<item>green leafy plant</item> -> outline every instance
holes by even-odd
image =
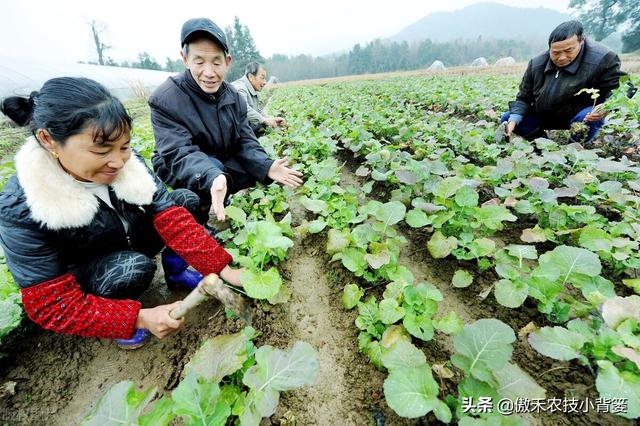
[[[453,285],[470,289],[470,275],[481,280],[493,265],[499,277],[493,288],[497,302],[516,310],[530,297],[552,323],[572,325],[596,313],[599,305],[614,297],[619,283],[635,291],[640,288],[634,270],[640,267],[638,240],[640,170],[631,160],[602,158],[597,151],[581,149],[562,140],[539,139],[533,144],[516,138],[509,145],[496,138],[497,116],[512,96],[517,81],[502,78],[458,77],[454,80],[434,79],[428,86],[420,79],[394,79],[278,90],[272,99],[273,106],[288,113],[288,131],[268,136],[282,142],[281,152],[300,161],[307,177],[300,201],[307,213],[297,230],[303,236],[309,233],[327,233],[326,252],[361,281],[344,287],[341,300],[347,309],[358,308],[359,347],[376,367],[393,371],[395,364],[384,365],[395,342],[410,342],[440,331],[460,336],[464,325],[457,316],[449,314],[439,318],[430,313],[437,302],[432,296],[423,301],[421,290],[407,298],[404,289],[415,286],[412,272],[398,264],[397,248],[404,246],[394,225],[388,226],[375,213],[381,204],[404,205],[404,223],[412,228],[433,259],[477,260],[476,271],[467,263],[456,265]],[[509,360],[483,381],[469,371],[458,387],[458,396],[446,400],[462,424],[522,424],[516,417],[460,416],[459,405],[464,395],[503,396],[510,389],[508,377],[526,385],[533,396],[542,392]],[[630,361],[614,351],[632,356],[630,345],[614,350],[612,332],[598,333],[592,346],[588,338],[580,350],[581,357],[597,359],[585,351],[601,354],[621,373],[610,377],[628,376]],[[612,111],[603,132],[608,137],[637,140],[636,104],[626,105]],[[400,398],[391,397],[395,409],[415,414],[437,404],[430,398],[434,391],[426,376],[420,375],[424,387],[410,407],[402,407]],[[339,146],[352,155],[359,187],[343,186],[345,169],[330,157]],[[371,297],[364,281],[378,285],[388,282],[381,300]],[[634,324],[628,321],[621,330],[628,340],[634,335]],[[401,351],[411,360],[420,356],[403,343]],[[368,194],[381,201],[367,203],[363,195]],[[513,240],[513,235],[521,235],[521,242]]]
[[[138,392],[132,382],[126,381],[114,385],[97,401],[96,405],[83,421],[83,425],[114,425],[118,424],[167,425],[178,416],[187,425],[224,425],[234,417],[243,425],[258,425],[261,419],[273,414],[278,404],[280,393],[311,384],[315,381],[319,367],[316,354],[311,346],[303,342],[296,342],[291,349],[284,351],[267,345],[256,349],[251,341],[256,335],[255,329],[248,327],[241,332],[231,335],[223,335],[207,340],[185,367],[182,380],[174,390],[149,406],[157,392],[156,387]]]
[[[454,337],[454,347],[456,352],[451,358],[452,363],[463,372],[464,378],[458,386],[458,398],[449,398],[448,403],[456,408],[457,416],[462,419],[468,415],[485,419],[502,416],[496,411],[486,413],[471,409],[467,415],[462,409],[463,399],[467,398],[473,401],[479,401],[480,397],[490,397],[494,404],[501,398],[508,398],[512,400],[519,398],[545,398],[545,391],[528,374],[515,364],[510,361],[512,354],[515,335],[511,328],[497,319],[480,319],[471,324],[465,325],[462,331]]]
[[[369,219],[364,223],[357,225],[351,230],[346,229],[342,231],[333,229],[328,232],[327,252],[333,256],[332,261],[340,260],[343,266],[357,276],[371,282],[375,282],[383,279],[390,280],[404,278],[409,281],[407,269],[398,264],[400,248],[407,241],[392,226],[401,221],[404,217],[406,210],[405,206],[397,201],[382,203],[375,201],[370,201],[359,209],[360,214]]]
[[[577,92],[574,96],[579,96],[585,93],[588,94],[593,102],[593,106],[591,107],[595,108],[596,104],[597,101],[600,96],[599,89],[593,88],[583,88]]]
[[[234,206],[229,206],[225,210],[233,222],[232,226],[236,231],[232,241],[237,249],[229,249],[235,260],[246,269],[240,278],[247,295],[256,299],[267,299],[274,300],[281,290],[282,286],[282,280],[277,269],[273,266],[264,271],[270,265],[277,265],[287,257],[287,252],[293,245],[293,241],[288,237],[292,234],[291,225],[291,217],[289,213],[279,222],[263,220],[259,221],[247,221],[247,217],[243,210]]]
[[[640,383],[640,297],[635,295],[624,298],[615,296],[608,299],[601,305],[601,313],[597,312],[585,319],[574,319],[564,327],[545,327],[530,334],[528,339],[531,346],[540,353],[551,358],[566,361],[575,360],[591,369],[594,363],[598,368],[596,387],[602,398],[626,398],[627,408],[616,414],[632,419],[640,418],[640,410],[638,410]]]
[[[11,274],[8,269],[3,256],[0,265],[0,344],[5,336],[6,336],[20,325],[24,317],[19,290],[13,279]]]

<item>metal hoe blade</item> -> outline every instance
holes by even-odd
[[[217,284],[208,290],[209,294],[218,299],[224,306],[230,310],[245,322],[247,325],[251,325],[252,321],[252,312],[250,306],[242,296],[238,294],[222,283],[219,279]]]

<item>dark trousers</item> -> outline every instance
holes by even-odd
[[[557,127],[544,122],[540,117],[534,114],[530,114],[524,115],[521,122],[515,127],[514,132],[526,139],[531,141],[539,137],[546,137],[544,130],[556,129],[561,128],[568,129],[574,122],[583,122],[585,117],[593,109],[590,105],[579,112],[566,124],[560,127]],[[598,121],[584,122],[590,128],[584,142],[590,142],[598,133],[601,128],[604,124],[604,119]],[[507,122],[510,116],[510,112],[505,112],[501,118],[501,122]],[[575,139],[572,135],[572,139]]]
[[[92,259],[85,263],[76,267],[70,271],[77,279],[84,292],[98,296],[115,299],[131,299],[136,300],[140,298],[144,291],[148,289],[153,279],[156,268],[156,262],[152,257],[158,254],[162,247],[156,251],[158,252],[145,254],[129,250],[118,251]],[[171,192],[171,197],[178,206],[184,207],[193,214],[197,211],[200,201],[196,194],[186,189],[179,189]]]
[[[71,271],[76,277],[84,292],[98,296],[115,299],[130,299],[137,300],[150,285],[154,276],[156,268],[156,262],[152,259],[141,253],[133,251],[118,251],[99,258],[95,258]]]

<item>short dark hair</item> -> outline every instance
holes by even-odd
[[[104,86],[97,82],[86,78],[65,77],[47,80],[39,92],[32,92],[28,98],[15,96],[4,99],[0,106],[1,112],[20,126],[29,126],[34,134],[37,129],[44,129],[48,131],[54,140],[61,144],[65,143],[68,138],[86,130],[89,126],[93,127],[93,141],[98,144],[105,144],[116,140],[131,129],[131,118],[122,103],[109,92]]]
[[[262,66],[259,62],[255,61],[253,61],[246,64],[245,69],[245,74],[246,76],[251,75],[256,75]]]
[[[552,31],[549,37],[549,46],[553,43],[569,39],[574,35],[576,35],[579,41],[583,39],[583,31],[584,33],[583,25],[579,21],[575,20],[570,20],[572,21],[567,21],[560,24]]]

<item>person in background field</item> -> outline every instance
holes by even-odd
[[[287,157],[276,160],[271,160],[260,144],[250,126],[247,117],[247,106],[233,86],[224,81],[232,59],[229,54],[225,35],[215,23],[205,18],[195,18],[185,22],[181,30],[182,58],[187,69],[184,73],[171,77],[154,91],[149,100],[156,144],[152,162],[159,177],[172,188],[187,188],[199,195],[202,202],[197,219],[206,225],[210,208],[219,221],[225,219],[224,204],[227,196],[245,188],[253,187],[257,181],[267,184],[273,181],[294,188],[302,184],[302,173],[287,167]]]
[[[265,69],[259,62],[249,62],[245,68],[245,75],[232,83],[247,105],[247,114],[250,126],[257,136],[264,132],[266,126],[273,128],[280,127],[286,125],[286,120],[282,117],[270,117],[263,114],[259,107],[258,93],[262,90],[267,83],[266,76],[267,74]]]
[[[239,276],[241,272],[228,266],[232,258],[194,219],[187,209],[195,210],[199,204],[197,196],[189,190],[179,190],[169,193],[130,146],[131,119],[121,102],[98,83],[89,79],[64,77],[48,80],[39,92],[33,92],[29,98],[11,97],[2,101],[2,112],[21,126],[30,125],[33,134],[20,149],[15,158],[16,174],[9,178],[0,195],[0,239],[9,269],[20,288],[24,310],[29,318],[44,328],[56,332],[115,339],[121,347],[129,349],[141,346],[151,334],[161,338],[176,332],[184,323],[168,316],[176,304],[145,308],[137,301],[152,281],[156,267],[154,256],[163,249],[163,267],[167,284],[195,288],[203,274],[215,273],[231,284],[240,286]],[[188,270],[189,264],[198,271]]]
[[[602,104],[619,85],[619,79],[624,74],[620,69],[620,61],[617,55],[605,46],[586,38],[583,33],[582,23],[574,20],[562,23],[553,30],[549,38],[549,50],[530,60],[520,85],[516,100],[509,103],[509,111],[502,116],[501,120],[505,125],[505,134],[508,138],[514,133],[530,140],[546,136],[546,129],[569,129],[572,123],[583,122],[588,126],[588,133],[584,141],[588,143],[593,139],[604,124],[606,113],[602,108]],[[599,95],[595,104],[588,93],[577,94],[582,88],[593,88],[598,90]]]

